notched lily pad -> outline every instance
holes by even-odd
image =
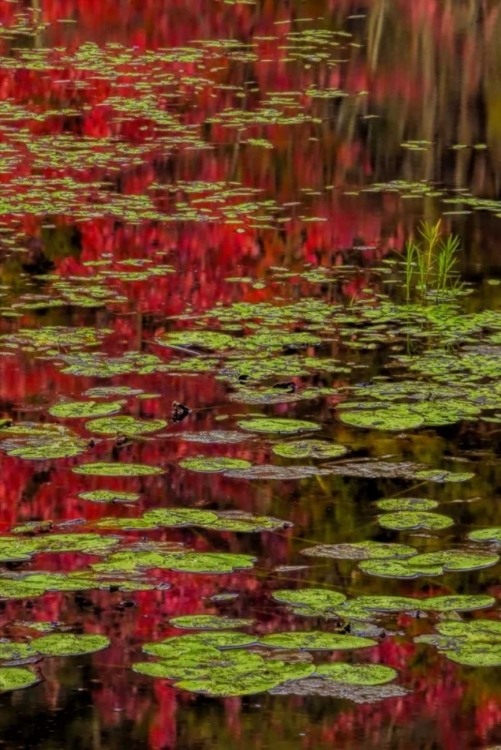
[[[97,417],[112,414],[120,411],[123,402],[119,401],[111,402],[78,401],[72,402],[64,402],[53,406],[49,409],[49,413],[53,416],[60,418],[72,418],[70,419]]]
[[[248,627],[252,625],[255,620],[249,619],[243,619],[212,615],[194,615],[190,616],[181,616],[169,619],[169,623],[174,626],[180,628],[207,630],[213,630],[230,629],[244,627]]]
[[[318,459],[329,459],[341,457],[347,453],[348,449],[344,446],[326,441],[316,440],[306,440],[302,441],[297,441],[286,443],[275,444],[272,449],[275,454],[281,457],[293,459],[303,459],[307,458]]]
[[[106,418],[89,420],[84,427],[91,432],[101,434],[110,434],[112,435],[120,433],[128,437],[132,437],[161,430],[168,424],[163,420],[143,420],[137,419],[131,416],[117,416]]]

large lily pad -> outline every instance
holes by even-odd
[[[381,500],[376,503],[377,507],[381,510],[391,512],[401,512],[428,511],[438,507],[438,502],[430,499],[420,498],[391,498]]]
[[[75,401],[73,402],[64,402],[53,406],[49,409],[49,413],[53,416],[60,418],[83,418],[98,417],[115,413],[120,411],[123,402],[119,401],[104,402],[86,401]]]
[[[418,552],[415,548],[405,545],[394,543],[385,543],[368,540],[363,542],[344,543],[331,545],[319,545],[301,550],[301,554],[311,557],[321,557],[339,559],[362,560],[381,560],[411,557]]]
[[[367,560],[360,563],[359,568],[369,574],[383,577],[408,578],[413,578],[421,576],[434,576],[443,574],[444,572],[465,571],[479,569],[495,565],[499,560],[498,555],[477,553],[459,550],[445,550],[440,552],[419,554],[404,560]]]
[[[100,635],[77,635],[66,633],[59,633],[38,638],[33,644],[37,652],[44,656],[66,656],[79,655],[91,653],[105,649],[111,644],[107,637]]]
[[[229,629],[243,627],[249,627],[255,622],[251,619],[234,618],[212,615],[190,615],[188,616],[180,616],[170,619],[170,624],[179,628],[210,630],[214,630]]]
[[[161,468],[141,464],[119,463],[88,463],[79,466],[72,469],[75,473],[87,475],[102,476],[129,477],[153,475],[163,473]]]
[[[295,613],[303,616],[322,617],[331,615],[339,606],[345,602],[346,598],[344,594],[323,589],[286,590],[273,591],[273,599],[279,602],[289,604]]]
[[[381,664],[349,664],[338,662],[320,665],[316,667],[316,674],[323,676],[348,685],[353,685],[368,686],[385,684],[395,679],[398,674],[396,670]]]
[[[78,496],[84,500],[100,503],[110,503],[133,502],[137,501],[140,497],[139,493],[125,492],[127,491],[99,490],[80,492]]]

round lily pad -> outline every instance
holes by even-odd
[[[36,655],[37,651],[28,643],[18,642],[18,643],[8,640],[0,640],[0,661],[10,661],[26,659]]]
[[[388,431],[401,431],[421,427],[424,423],[424,418],[418,414],[407,409],[407,408],[396,407],[384,409],[372,409],[357,411],[340,410],[339,414],[339,418],[342,422],[351,426],[369,429],[374,429]]]
[[[395,679],[398,673],[390,667],[378,664],[348,664],[337,662],[329,664],[324,664],[316,667],[316,674],[350,685],[378,685],[388,683]]]
[[[102,650],[108,647],[110,642],[107,637],[100,635],[77,635],[65,633],[60,633],[41,637],[34,641],[33,645],[37,652],[45,656],[66,656],[86,654]]]
[[[379,524],[384,528],[396,530],[426,529],[433,530],[439,530],[448,528],[454,524],[454,521],[449,517],[441,514],[422,511],[401,511],[399,512],[389,513],[379,516]]]
[[[211,615],[195,615],[191,616],[181,616],[169,619],[170,624],[179,628],[210,630],[214,630],[229,629],[243,627],[249,627],[255,622],[251,619],[242,619]]]
[[[308,421],[278,418],[256,418],[243,420],[238,422],[238,426],[243,429],[255,432],[271,433],[294,434],[306,431],[320,429],[319,425]]]
[[[140,464],[116,463],[88,463],[79,466],[72,469],[72,471],[79,474],[101,476],[116,476],[120,477],[141,476],[151,475],[163,473],[163,469],[156,467]]]
[[[385,543],[368,540],[363,542],[346,543],[331,545],[321,545],[301,550],[301,554],[312,557],[320,557],[340,559],[363,560],[381,560],[397,558],[405,558],[410,557],[416,554],[417,550],[412,547],[395,543]]]
[[[273,599],[279,602],[291,605],[296,614],[302,614],[306,616],[324,616],[329,614],[346,600],[345,594],[325,589],[284,590],[273,591]]]
[[[429,499],[421,498],[391,498],[381,500],[376,503],[377,507],[381,510],[391,512],[399,512],[428,511],[438,507],[438,502]]]
[[[475,477],[474,473],[466,472],[455,472],[455,473],[444,470],[423,470],[415,472],[415,478],[419,480],[432,481],[439,483],[457,483],[467,481]]]
[[[199,525],[204,526],[209,525],[213,522],[217,522],[218,518],[217,514],[211,511],[194,508],[158,508],[145,512],[142,519],[153,526],[179,527],[189,525]]]
[[[78,497],[88,501],[101,503],[128,502],[132,502],[137,501],[140,497],[140,495],[136,493],[122,491],[104,490],[93,490],[95,491],[90,491],[79,493]]]
[[[266,647],[274,648],[295,649],[318,650],[347,650],[370,647],[376,645],[376,641],[367,638],[330,632],[312,631],[299,632],[295,631],[264,636],[260,639],[259,644]]]
[[[481,529],[468,533],[468,539],[478,542],[490,542],[501,543],[501,527],[493,527],[491,528]]]
[[[198,472],[217,473],[232,470],[249,469],[252,465],[248,460],[226,457],[195,457],[183,459],[178,464],[183,468]]]
[[[49,409],[49,413],[53,416],[60,418],[86,418],[103,416],[120,411],[122,405],[121,401],[111,402],[76,401],[74,402],[66,402],[55,405]]]
[[[167,422],[163,420],[142,420],[129,416],[118,416],[106,418],[89,420],[85,426],[90,432],[104,434],[115,434],[120,433],[131,437],[160,430],[166,426]]]
[[[307,458],[318,459],[329,459],[341,457],[347,453],[348,449],[344,446],[326,441],[316,440],[305,440],[303,441],[296,441],[288,443],[282,443],[274,445],[272,449],[275,454],[284,458],[297,459],[303,459]]]
[[[25,688],[35,684],[41,680],[34,672],[26,668],[18,667],[0,667],[0,692],[6,692]]]

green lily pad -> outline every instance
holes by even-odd
[[[340,410],[339,415],[340,421],[351,426],[369,429],[374,429],[388,431],[400,431],[422,427],[425,421],[423,417],[416,413],[411,411],[406,407],[395,406],[384,409],[378,409],[376,408],[364,411],[356,411]]]
[[[347,650],[370,647],[376,645],[376,641],[370,639],[357,636],[328,632],[312,631],[299,632],[295,631],[269,635],[265,636],[258,641],[260,645],[271,648],[297,649],[316,650]]]
[[[205,526],[218,521],[218,516],[215,512],[193,508],[159,508],[145,512],[142,519],[148,523],[152,524],[152,528],[157,527],[178,527],[190,525],[196,525]]]
[[[438,506],[438,502],[429,499],[421,498],[391,498],[381,500],[376,503],[377,507],[383,511],[394,512],[430,511]]]
[[[435,646],[454,662],[468,666],[487,667],[501,665],[501,622],[494,620],[483,620],[479,619],[471,622],[455,621],[447,621],[439,624],[435,627],[439,635],[425,635],[419,636],[414,639],[416,643],[426,643]]]
[[[106,648],[111,644],[107,637],[99,635],[77,635],[65,633],[59,633],[41,637],[32,643],[36,651],[44,656],[67,656],[87,654],[102,650]]]
[[[37,655],[37,651],[28,643],[24,643],[22,642],[18,643],[6,640],[0,640],[0,661],[10,661],[26,659]]]
[[[157,568],[189,573],[196,573],[219,574],[230,573],[236,570],[252,568],[256,558],[249,555],[224,553],[169,552],[163,553],[160,547],[158,552],[146,550],[119,552],[112,555],[103,563],[92,564],[92,569],[100,573],[125,573]]]
[[[422,511],[398,511],[400,512],[389,513],[379,516],[379,524],[384,528],[396,530],[424,529],[437,530],[448,528],[454,524],[454,521],[449,517],[441,514]]]
[[[202,524],[207,528],[220,531],[229,531],[237,533],[245,533],[270,532],[285,528],[292,526],[290,522],[268,516],[257,516],[241,511],[236,510],[234,511],[220,511],[217,515],[217,520]]]
[[[405,560],[367,560],[360,563],[358,568],[369,574],[383,577],[412,578],[423,576],[434,576],[449,572],[474,570],[492,566],[500,560],[498,556],[458,550],[445,550],[440,552],[419,554]]]
[[[65,426],[52,423],[40,423],[20,422],[1,431],[6,435],[0,444],[1,449],[6,451],[8,455],[30,460],[47,460],[72,457],[83,453],[87,448],[87,443]]]
[[[291,605],[295,614],[318,617],[327,616],[346,601],[345,595],[340,593],[323,589],[285,590],[286,589],[273,592],[272,596],[276,601]]]
[[[162,641],[143,644],[143,651],[150,655],[160,657],[163,661],[177,658],[188,657],[192,659],[220,659],[220,650],[244,648],[253,645],[257,642],[257,637],[241,633],[221,631],[213,631],[168,638]]]
[[[249,436],[237,431],[225,430],[209,430],[211,431],[189,432],[185,432],[177,433],[171,437],[176,438],[174,439],[190,442],[203,443],[211,445],[216,444],[236,444],[250,439],[250,436]]]
[[[142,389],[132,388],[128,386],[109,386],[105,387],[95,387],[85,391],[84,395],[93,398],[106,398],[112,396],[125,396],[123,397],[139,395],[143,392]]]
[[[95,491],[90,491],[79,493],[78,497],[88,501],[102,503],[136,502],[140,497],[140,495],[136,493],[122,491],[104,490],[93,490]]]
[[[107,418],[89,420],[84,427],[91,432],[101,434],[115,434],[120,433],[131,437],[161,430],[168,424],[163,420],[142,420],[129,416],[116,416]]]
[[[66,402],[55,405],[49,409],[49,413],[53,416],[60,418],[85,418],[102,416],[114,413],[120,411],[122,404],[120,401],[101,403],[93,401],[76,401],[74,402]]]
[[[140,464],[118,463],[87,463],[73,468],[72,471],[79,474],[98,476],[105,476],[128,477],[153,475],[163,473],[163,469],[156,467]]]
[[[493,527],[491,528],[482,529],[471,532],[468,535],[468,539],[478,542],[488,542],[501,543],[501,527]]]
[[[35,684],[41,680],[34,672],[26,668],[18,667],[0,667],[0,692],[6,692],[25,688]]]
[[[169,619],[170,624],[176,627],[181,628],[208,630],[214,630],[229,629],[243,627],[249,627],[255,622],[251,619],[242,619],[211,615],[194,615],[192,616],[181,616]]]
[[[248,460],[226,457],[195,457],[183,459],[178,464],[183,468],[199,472],[217,473],[232,470],[249,469],[252,465]]]
[[[238,426],[246,430],[254,432],[290,434],[294,434],[306,431],[320,429],[319,425],[308,421],[277,418],[256,418],[243,420],[238,422]]]
[[[301,550],[301,554],[311,557],[321,557],[338,559],[361,560],[386,560],[411,557],[417,553],[416,549],[412,547],[395,543],[385,543],[368,540],[363,542],[345,543],[330,545],[319,545]]]
[[[336,662],[329,664],[324,664],[316,667],[316,674],[350,685],[378,685],[390,682],[396,678],[398,674],[397,671],[387,666],[378,664],[349,664]]]
[[[300,663],[286,664],[279,662],[266,662],[264,667],[252,673],[239,673],[227,668],[211,670],[209,677],[181,681],[174,684],[176,688],[215,697],[228,697],[254,694],[268,690],[290,680],[299,679],[310,676],[314,671],[314,667],[309,664]]]
[[[282,443],[274,445],[272,449],[275,454],[282,457],[293,459],[303,459],[307,458],[322,459],[338,458],[344,455],[348,452],[347,448],[341,445],[325,441],[315,440],[306,440],[304,441],[297,441],[289,443]]]
[[[456,483],[467,481],[475,477],[474,473],[466,472],[455,472],[455,473],[443,470],[424,470],[415,472],[415,478],[419,480],[432,481],[439,483]]]

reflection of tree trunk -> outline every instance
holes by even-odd
[[[370,15],[368,31],[369,41],[369,64],[372,69],[376,68],[379,57],[379,49],[385,21],[386,11],[386,0],[380,0],[379,7],[377,5],[374,10]]]

